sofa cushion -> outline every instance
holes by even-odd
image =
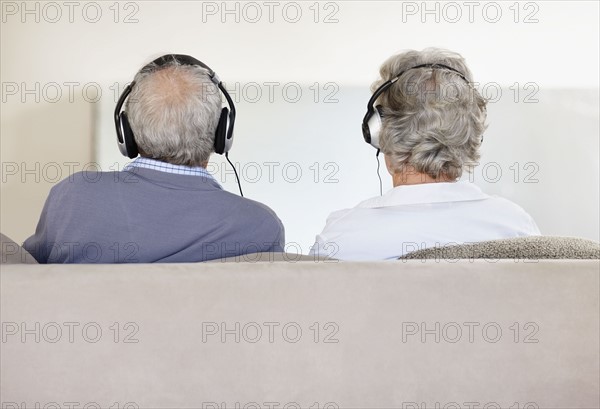
[[[387,408],[515,408],[600,408],[598,262],[594,260],[541,260],[534,262],[460,260],[455,263],[424,263],[417,259],[402,262],[272,263],[164,263],[121,265],[9,265],[0,269],[0,297],[3,331],[1,371],[3,408],[65,408],[70,401],[69,408],[202,408],[206,409]]]
[[[1,252],[0,257],[0,264],[38,264],[34,257],[26,250],[8,237],[0,233]]]
[[[399,259],[522,259],[600,259],[600,243],[586,239],[571,237],[545,236],[529,236],[457,245],[452,245],[423,249],[406,254]]]

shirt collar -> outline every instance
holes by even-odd
[[[202,167],[192,167],[181,165],[176,165],[150,158],[142,157],[138,157],[125,166],[123,170],[128,171],[134,168],[144,168],[156,170],[167,173],[174,174],[187,175],[200,176],[211,179],[218,185],[221,186],[206,169]]]
[[[489,198],[490,196],[482,192],[480,188],[473,183],[466,181],[461,181],[457,182],[450,182],[430,183],[410,185],[404,185],[396,187],[387,192],[382,196],[369,199],[361,203],[356,207],[363,208],[375,208],[406,205],[451,202],[481,200]]]

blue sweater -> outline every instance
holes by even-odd
[[[178,175],[145,168],[134,168],[118,172],[79,172],[62,181],[52,188],[44,207],[35,233],[25,241],[24,246],[40,263],[107,263],[194,262],[259,252],[281,252],[284,246],[284,228],[276,214],[265,205],[224,191],[214,179],[195,175]]]

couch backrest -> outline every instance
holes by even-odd
[[[34,257],[26,250],[21,246],[5,235],[0,233],[0,264],[38,264]]]
[[[486,259],[490,260],[497,259],[530,259],[534,260],[547,259],[600,259],[600,243],[590,240],[572,237],[538,236],[529,236],[457,245],[449,245],[418,250],[407,254],[399,259],[444,259],[448,260],[459,259]]]
[[[593,260],[485,261],[404,260],[392,262],[282,262],[122,265],[8,265],[1,268],[0,306],[2,321],[1,395],[4,408],[37,407],[46,408],[67,407],[68,402],[79,402],[78,408],[194,408],[217,409],[226,408],[434,408],[599,408],[599,263]],[[46,406],[55,401],[61,406]]]

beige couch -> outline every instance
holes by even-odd
[[[420,259],[385,262],[339,262],[335,260],[292,260],[296,257],[263,255],[196,264],[80,265],[3,264],[0,275],[2,333],[0,379],[2,408],[97,408],[407,408],[600,408],[599,313],[599,244],[569,239],[542,257],[532,257],[552,247],[556,239],[538,238],[511,247],[504,242],[493,245],[503,256],[469,250],[467,257],[456,248],[422,252]]]

